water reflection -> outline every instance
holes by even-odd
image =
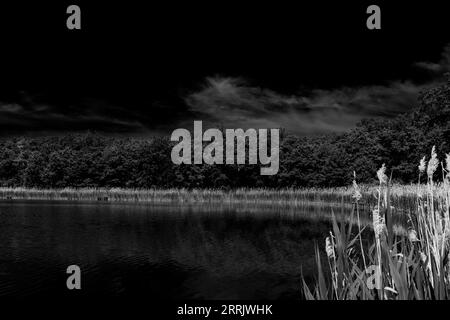
[[[69,293],[65,286],[67,265],[78,264],[82,271],[82,295],[138,295],[142,297],[169,299],[185,298],[206,299],[264,299],[299,298],[301,267],[306,277],[311,277],[314,270],[314,243],[323,244],[330,227],[329,214],[322,209],[318,212],[306,209],[294,212],[267,208],[220,206],[211,207],[197,206],[151,206],[147,205],[52,202],[1,202],[0,207],[0,295],[64,295]]]

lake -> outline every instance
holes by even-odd
[[[314,242],[318,242],[322,249],[330,227],[326,213],[320,212],[266,208],[222,206],[212,205],[198,206],[120,204],[116,203],[36,201],[1,201],[0,206],[0,295],[17,296],[63,296],[73,293],[66,288],[66,267],[76,263],[81,269],[81,290],[77,293],[84,296],[108,295],[115,296],[136,296],[163,299],[298,299],[300,295],[300,271],[308,278],[314,274]]]

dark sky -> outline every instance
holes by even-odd
[[[128,1],[115,4],[105,1],[94,1],[18,2],[8,5],[0,4],[0,134],[4,136],[22,134],[49,134],[88,130],[94,130],[111,134],[145,135],[167,133],[179,127],[192,127],[192,120],[204,120],[208,125],[231,128],[244,127],[283,127],[293,133],[304,135],[348,130],[364,117],[392,117],[413,107],[420,91],[437,83],[450,68],[450,26],[447,9],[431,1],[413,5],[406,1],[387,2],[341,1],[286,2],[236,1],[208,1],[182,4],[163,2],[144,5],[142,1]],[[82,31],[66,30],[66,6],[79,3],[82,11]],[[369,4],[378,4],[382,11],[382,30],[366,30],[366,9]]]

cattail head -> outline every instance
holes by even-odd
[[[411,242],[414,242],[418,241],[417,237],[417,233],[416,231],[412,229],[413,230],[409,230],[408,235],[408,237]]]
[[[373,226],[375,234],[378,238],[382,234],[385,229],[385,226],[384,219],[381,217],[378,209],[374,209],[373,212]]]
[[[433,146],[431,154],[431,158],[428,163],[427,172],[428,177],[431,178],[435,172],[438,166],[439,162],[437,158],[437,155],[435,150],[435,146]]]
[[[446,154],[446,165],[445,170],[446,168],[447,173],[450,173],[450,153]]]
[[[426,156],[424,156],[420,161],[419,167],[417,168],[419,168],[419,172],[422,173],[425,171],[426,167]]]
[[[362,197],[362,196],[356,181],[356,175],[354,171],[353,189],[353,191],[352,198],[353,198],[357,201],[359,201]]]
[[[330,239],[330,237],[326,237],[325,243],[325,247],[328,258],[331,259],[335,257],[335,255],[334,248]]]
[[[380,182],[380,184],[386,184],[387,182],[387,177],[385,173],[386,169],[385,164],[383,164],[381,168],[377,171],[377,175]]]
[[[427,257],[425,253],[421,251],[420,252],[420,256],[422,263],[425,263],[427,259]]]

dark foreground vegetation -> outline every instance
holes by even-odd
[[[392,119],[374,119],[362,121],[352,130],[346,133],[312,137],[300,137],[283,134],[280,143],[280,169],[278,174],[273,176],[260,176],[259,166],[243,165],[173,165],[170,156],[173,144],[168,137],[156,137],[151,139],[106,137],[93,133],[77,134],[55,137],[19,137],[3,139],[0,143],[0,186],[7,187],[61,188],[68,187],[105,188],[216,188],[263,187],[274,188],[297,187],[322,187],[350,185],[355,170],[361,183],[371,183],[378,167],[385,163],[392,171],[397,183],[415,182],[417,164],[423,154],[427,154],[434,144],[438,151],[450,150],[450,84],[446,83],[422,93],[417,105],[411,112]]]

